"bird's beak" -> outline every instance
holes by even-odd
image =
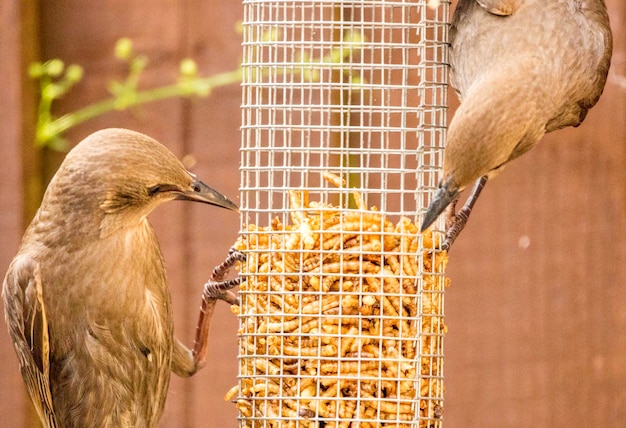
[[[439,187],[435,193],[431,202],[428,208],[422,224],[420,230],[422,232],[432,225],[432,224],[446,208],[447,206],[459,196],[460,192],[457,187],[451,185],[450,180],[445,183],[440,183]]]
[[[235,211],[239,211],[238,206],[228,199],[228,198],[194,177],[194,179],[189,189],[178,192],[176,199],[201,202],[213,205]]]

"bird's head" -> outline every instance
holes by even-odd
[[[77,211],[84,215],[85,211],[97,212],[105,217],[123,217],[127,219],[142,219],[156,207],[167,200],[187,200],[201,202],[236,211],[238,207],[223,195],[205,184],[186,169],[173,153],[152,138],[137,132],[123,129],[105,129],[92,134],[79,143],[67,156],[49,187],[45,199],[56,202],[67,215]]]

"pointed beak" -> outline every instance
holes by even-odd
[[[177,194],[176,199],[201,202],[213,205],[235,211],[239,211],[238,206],[228,199],[228,198],[194,177],[194,180],[188,190],[182,191]]]
[[[461,194],[457,188],[452,188],[449,180],[448,182],[444,184],[440,183],[439,187],[435,193],[431,202],[428,208],[422,224],[420,230],[422,232],[432,225],[435,221],[451,202]]]

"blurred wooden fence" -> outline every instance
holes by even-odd
[[[615,51],[610,77],[602,99],[580,128],[554,132],[534,150],[511,165],[487,187],[468,226],[451,252],[448,273],[453,282],[446,299],[447,322],[445,426],[450,427],[626,427],[626,87],[620,77],[626,76],[626,4],[621,0],[607,0],[615,38]],[[4,91],[0,105],[0,273],[5,272],[44,187],[62,156],[33,146],[37,86],[25,77],[29,62],[57,57],[85,66],[86,79],[58,105],[57,113],[71,111],[105,96],[107,81],[124,75],[123,66],[112,60],[113,45],[120,37],[130,37],[140,51],[152,59],[144,85],[154,87],[174,80],[180,59],[194,57],[203,76],[236,68],[241,50],[236,25],[242,18],[242,4],[215,0],[176,2],[161,0],[43,2],[3,0],[0,4],[0,80]],[[169,100],[147,105],[130,113],[113,113],[79,126],[66,136],[74,143],[98,128],[117,126],[144,131],[169,146],[179,157],[190,153],[197,161],[194,172],[225,194],[236,198],[239,184],[240,88],[236,85],[216,90],[207,100]],[[233,214],[208,207],[172,203],[152,215],[165,255],[175,304],[176,332],[191,344],[201,286],[237,236],[238,220]],[[235,407],[221,398],[236,381],[236,318],[221,304],[211,332],[211,349],[208,366],[190,380],[173,377],[162,427],[235,427]],[[17,362],[4,325],[0,325],[0,419],[2,427],[36,427],[17,367]]]

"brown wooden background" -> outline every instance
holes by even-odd
[[[626,76],[626,4],[621,0],[607,0],[615,38],[613,65],[604,96],[580,128],[554,132],[534,150],[511,165],[487,187],[465,232],[452,250],[448,273],[453,282],[446,299],[447,321],[445,427],[626,427],[626,86],[620,86],[619,76]],[[203,75],[234,69],[240,59],[240,38],[234,28],[243,15],[241,3],[216,0],[174,2],[165,0],[95,1],[60,0],[52,2],[1,0],[0,5],[0,224],[0,271],[2,276],[17,249],[23,229],[37,205],[42,187],[60,159],[58,155],[32,148],[36,86],[23,76],[29,61],[56,57],[85,66],[87,79],[59,104],[57,112],[70,111],[105,96],[105,84],[114,76],[123,76],[123,66],[110,59],[116,39],[129,36],[151,60],[145,86],[172,82],[182,57],[196,58]],[[236,85],[218,90],[205,100],[172,100],[151,104],[131,113],[114,113],[80,126],[67,135],[73,143],[101,127],[120,126],[146,132],[170,147],[178,155],[193,154],[197,160],[195,171],[214,187],[233,197],[237,196],[240,133],[240,88]],[[208,207],[172,203],[152,215],[168,263],[178,334],[191,344],[201,286],[237,236],[238,220],[235,214]],[[221,400],[225,392],[236,383],[236,320],[222,304],[212,326],[209,365],[192,379],[173,378],[162,427],[236,427],[234,406]],[[35,426],[5,326],[0,324],[0,426],[29,427]]]

